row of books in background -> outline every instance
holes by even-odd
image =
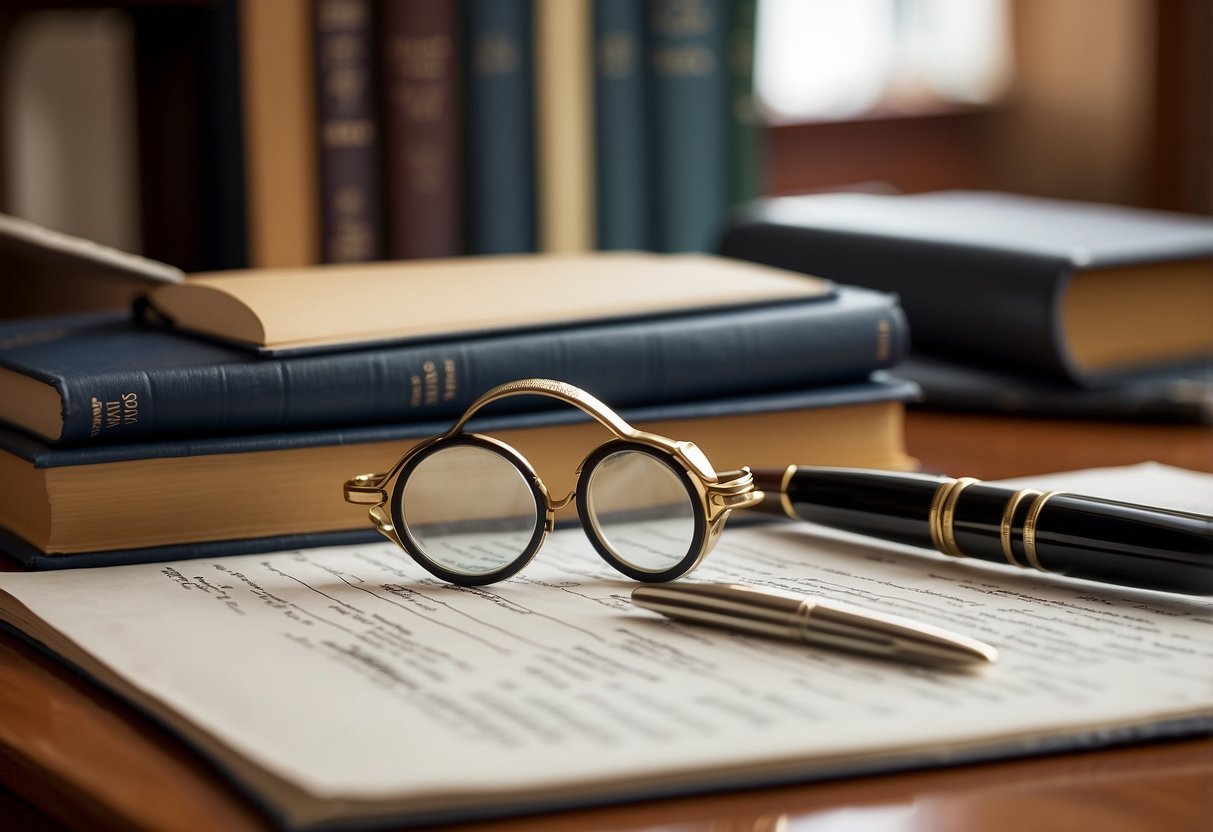
[[[70,3],[0,9],[0,81],[19,92],[0,112],[0,152],[13,176],[7,211],[165,261],[188,271],[513,252],[613,249],[687,251],[711,249],[727,206],[757,195],[758,162],[751,100],[755,0],[219,0],[205,3],[117,2],[108,10]],[[136,212],[134,239],[107,235],[120,211]],[[94,203],[98,237],[85,230],[86,205]],[[49,199],[64,202],[59,223]]]
[[[347,261],[542,251],[618,250],[701,251],[712,248],[727,207],[757,195],[752,115],[754,0],[385,0],[315,0],[317,90],[324,260]]]

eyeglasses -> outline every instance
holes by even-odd
[[[451,583],[468,586],[488,584],[513,576],[532,559],[554,527],[556,513],[577,498],[577,510],[584,530],[597,552],[613,567],[629,577],[646,582],[665,582],[689,573],[713,547],[732,509],[758,505],[763,499],[748,468],[716,473],[697,445],[638,430],[591,395],[571,384],[545,379],[526,379],[499,385],[479,397],[449,431],[413,446],[388,472],[358,475],[343,485],[347,502],[370,506],[369,515],[377,530],[402,548],[433,575]],[[582,460],[575,490],[556,502],[530,464],[514,448],[489,436],[463,432],[463,427],[479,409],[500,399],[527,394],[546,396],[571,404],[590,415],[615,436]]]

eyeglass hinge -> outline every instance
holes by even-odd
[[[387,492],[380,487],[384,474],[363,474],[346,481],[343,487],[344,497],[347,502],[360,505],[384,505],[388,499]]]

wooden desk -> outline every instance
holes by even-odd
[[[1109,832],[1147,831],[1206,832],[1213,828],[1213,737],[970,766],[647,803],[457,827],[484,832],[677,829],[681,832],[767,832],[837,828],[868,831],[1094,829]],[[136,712],[11,638],[0,636],[0,789],[0,828],[17,830],[110,829],[264,831],[271,826],[234,790],[176,740],[148,724]],[[914,413],[908,422],[909,449],[929,467],[954,474],[993,478],[1151,459],[1213,472],[1213,432],[1207,428],[1036,421]]]

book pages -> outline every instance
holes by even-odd
[[[636,584],[618,576],[597,557],[579,529],[557,531],[519,577],[485,588],[457,588],[437,582],[391,544],[58,572],[0,574],[2,618],[176,727],[295,825],[350,817],[435,818],[861,772],[1170,735],[1213,726],[1213,601],[1020,572],[792,523],[732,526],[692,579],[775,588],[859,604],[971,635],[997,647],[1002,659],[979,672],[940,671],[674,622],[632,606],[627,597]],[[1081,486],[1088,493],[1213,510],[1213,477],[1156,466],[1031,479],[1034,487]]]

